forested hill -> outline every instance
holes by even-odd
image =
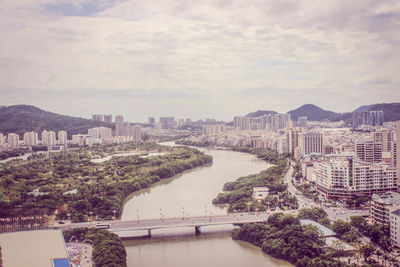
[[[11,132],[19,134],[21,138],[25,132],[34,131],[39,134],[44,130],[53,131],[57,132],[64,129],[68,134],[68,138],[71,138],[71,135],[80,133],[84,134],[90,128],[103,126],[113,128],[113,124],[81,118],[67,116],[58,114],[43,110],[34,106],[28,105],[15,105],[11,106],[6,106],[0,107],[0,133],[7,134]]]

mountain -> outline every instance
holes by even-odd
[[[249,117],[258,117],[262,116],[266,114],[276,114],[278,113],[274,111],[264,110],[257,110],[256,112],[252,112],[247,114],[247,115],[244,116]]]
[[[335,119],[341,115],[341,114],[330,111],[327,111],[322,109],[315,105],[311,104],[306,104],[294,110],[288,111],[287,113],[291,114],[291,116],[292,120],[296,120],[299,118],[297,117],[307,116],[308,120],[311,121],[321,121],[327,119],[331,121],[335,120]]]
[[[367,111],[372,107],[375,105],[364,105],[362,106],[361,106],[354,110],[353,112],[363,112]]]
[[[103,126],[113,128],[114,124],[107,123],[81,118],[67,116],[58,114],[43,110],[34,106],[28,105],[15,105],[11,106],[4,106],[0,107],[0,133],[6,134],[13,132],[19,134],[21,138],[25,132],[34,131],[39,134],[44,130],[53,131],[57,132],[64,129],[68,134],[68,138],[71,138],[72,134],[79,134],[77,133],[85,134],[89,128],[98,127]]]

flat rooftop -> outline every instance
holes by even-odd
[[[53,230],[46,230],[26,231],[5,233],[0,234],[0,244],[2,252],[3,266],[12,267],[19,267],[23,266],[36,267],[47,267],[45,266],[54,267],[69,266],[67,258],[68,258],[64,239],[61,230],[51,229]]]

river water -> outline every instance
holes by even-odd
[[[200,150],[213,157],[213,165],[202,167],[186,172],[178,177],[166,180],[149,189],[133,194],[124,207],[123,214],[121,220],[152,219],[165,217],[165,218],[202,215],[209,216],[226,214],[226,207],[214,206],[211,201],[219,193],[226,182],[235,180],[239,177],[257,173],[267,168],[271,165],[250,154],[230,151],[206,149],[202,148]],[[145,240],[133,240],[124,242],[127,253],[128,267],[161,266],[165,267],[190,266],[205,266],[209,267],[226,266],[232,267],[251,266],[293,266],[289,263],[266,255],[258,248],[243,242],[231,240],[229,232],[216,234],[211,227],[203,231],[209,233],[198,236],[193,236],[193,229],[167,230],[153,233],[157,237]],[[174,143],[163,143],[171,146]],[[232,228],[227,226],[226,230]]]

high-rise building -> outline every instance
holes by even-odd
[[[99,121],[104,121],[103,116],[102,114],[93,114],[92,116],[92,120]]]
[[[48,131],[44,130],[41,135],[42,145],[51,146],[57,145],[56,144],[56,135],[54,131]]]
[[[33,132],[28,132],[24,133],[24,137],[23,137],[25,145],[30,146],[37,146],[38,144],[38,135],[37,133],[32,131]]]
[[[162,129],[170,129],[174,127],[175,125],[175,121],[174,117],[160,117],[159,119],[161,126]]]
[[[368,163],[352,158],[345,160],[334,160],[318,163],[315,169],[317,189],[327,198],[352,198],[356,196],[368,196],[374,193],[380,193],[397,190],[396,170],[392,167],[379,163]]]
[[[373,162],[377,163],[378,162],[382,162],[382,143],[378,142],[375,142],[371,140],[365,140],[367,141],[363,141],[357,142],[355,144],[355,150],[357,158],[358,158],[363,161],[368,162]]]
[[[383,111],[366,111],[364,112],[353,112],[352,117],[353,115],[353,128],[357,128],[362,125],[382,126],[384,121],[384,116]]]
[[[373,132],[372,135],[374,142],[378,142],[382,143],[382,152],[389,152],[391,149],[391,145],[393,141],[393,134],[391,130],[387,129],[383,128],[385,129],[380,129]]]
[[[308,133],[303,133],[301,136],[301,141],[300,145],[301,149],[301,152],[303,156],[310,155],[321,155],[323,151],[323,135],[322,133],[312,132],[306,132]]]
[[[5,137],[1,132],[0,134],[0,145],[4,144],[5,142]]]
[[[249,130],[250,128],[250,117],[240,116],[235,116],[234,119],[234,128],[237,130]]]
[[[141,129],[140,125],[135,125],[133,126],[126,126],[126,136],[130,136],[134,138],[132,139],[135,141],[140,141],[141,139]]]
[[[61,145],[66,145],[67,143],[67,132],[65,131],[59,131],[58,134],[58,144]]]
[[[298,128],[290,128],[286,130],[287,145],[288,153],[294,155],[295,149],[295,148],[299,146],[299,140],[302,129]]]
[[[112,132],[111,128],[103,127],[96,127],[94,128],[88,129],[88,135],[93,139],[108,139],[112,137]]]
[[[155,118],[153,117],[149,117],[148,120],[148,124],[153,125],[155,124]]]
[[[14,133],[9,133],[7,136],[7,141],[9,145],[9,146],[14,148],[19,147],[19,135]]]
[[[210,125],[203,125],[203,133],[204,135],[209,137],[211,136],[215,136],[225,131],[225,124],[212,124]]]
[[[303,117],[298,117],[297,124],[299,127],[307,127],[308,122],[308,118],[305,116]]]
[[[116,135],[117,136],[125,136],[125,130],[124,119],[122,115],[117,115],[115,118]]]
[[[104,114],[104,122],[107,123],[112,123],[112,114]]]

